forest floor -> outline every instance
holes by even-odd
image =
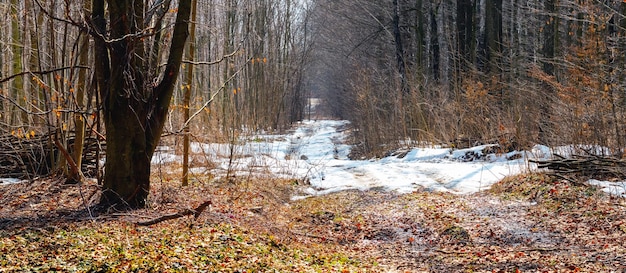
[[[368,191],[345,191],[293,201],[290,197],[303,187],[292,180],[264,179],[241,179],[218,182],[206,182],[200,177],[187,187],[181,187],[175,178],[160,174],[153,184],[148,208],[129,212],[94,213],[86,208],[97,200],[98,185],[93,181],[78,185],[64,185],[58,178],[42,178],[33,182],[0,186],[0,272],[355,272],[626,272],[626,200],[612,197],[590,186],[576,185],[538,174],[527,174],[508,178],[492,186],[491,190],[473,194],[459,195],[418,190],[405,194],[373,189]],[[213,204],[196,219],[192,215],[165,221],[149,226],[140,226],[136,223],[197,206],[208,200]]]

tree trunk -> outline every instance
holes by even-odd
[[[107,158],[105,163],[104,190],[101,202],[112,205],[124,205],[133,208],[143,207],[149,193],[150,163],[152,152],[148,149],[145,132],[145,122],[141,124],[138,118],[145,116],[145,112],[135,108],[132,104],[137,104],[129,99],[118,98],[111,106],[116,111],[106,110],[105,123],[107,141],[106,152]]]
[[[486,11],[485,18],[485,30],[484,43],[486,46],[484,59],[485,65],[485,71],[488,73],[500,74],[500,67],[501,67],[499,59],[501,55],[502,51],[502,0],[487,0],[485,7]]]
[[[474,18],[475,0],[457,0],[457,16],[456,20],[458,37],[458,47],[460,66],[461,71],[467,71],[467,68],[473,64],[475,60],[475,47]]]
[[[87,70],[81,69],[78,75],[78,81],[76,87],[76,105],[78,109],[74,115],[74,122],[75,138],[73,146],[73,151],[72,158],[77,168],[71,168],[68,177],[68,182],[72,183],[81,181],[82,177],[81,169],[82,165],[82,157],[84,145],[85,125],[85,121],[83,113],[85,109],[85,96],[86,88]],[[84,66],[88,65],[89,53],[89,37],[86,32],[80,33],[79,61],[79,65]],[[91,11],[91,4],[88,0],[84,5],[84,10]]]
[[[415,47],[416,45],[415,57],[417,69],[416,70],[417,78],[421,77],[421,75],[425,70],[423,57],[424,57],[425,40],[425,36],[426,32],[424,27],[425,23],[425,19],[424,14],[422,10],[423,5],[421,0],[416,0],[416,23],[414,27],[415,29]]]
[[[187,186],[189,183],[189,163],[190,141],[190,132],[189,125],[184,127],[183,144],[183,163],[182,186]],[[194,64],[188,64],[186,79],[187,77],[187,84],[184,89],[184,99],[183,103],[184,107],[183,119],[186,123],[190,118],[191,87],[193,86],[193,72]],[[189,61],[193,61],[195,54],[195,27],[191,28],[190,38],[189,49],[187,53]],[[196,20],[196,12],[197,0],[192,0],[192,21],[195,22]]]
[[[23,71],[23,50],[21,32],[19,19],[23,16],[19,13],[20,9],[19,6],[21,1],[11,0],[10,4],[11,12],[11,49],[13,54],[12,57],[12,71],[14,75]],[[17,99],[17,103],[19,106],[23,105],[23,99],[24,95],[23,91],[24,87],[24,82],[22,77],[17,77],[13,80],[12,91],[12,97]],[[12,124],[20,124],[22,115],[17,115],[23,112],[17,106],[12,106]]]
[[[430,44],[431,50],[430,58],[431,60],[432,74],[435,81],[438,82],[440,78],[440,56],[439,35],[438,24],[436,16],[439,11],[439,5],[431,4],[430,13],[430,28],[431,26],[430,35]]]
[[[161,135],[177,77],[179,73],[185,44],[188,34],[188,26],[191,9],[191,0],[180,0],[167,62],[161,80],[157,85],[145,84],[144,78],[155,75],[145,75],[145,64],[144,39],[134,35],[143,31],[144,21],[140,11],[144,10],[142,1],[129,2],[124,0],[107,1],[110,20],[110,42],[96,36],[96,70],[100,95],[103,102],[103,109],[107,139],[105,171],[102,197],[100,203],[103,207],[112,206],[120,208],[140,208],[144,206],[150,190],[150,162]],[[103,35],[106,24],[104,20],[104,0],[93,0],[93,14],[94,24],[98,32]]]
[[[544,60],[542,64],[542,68],[543,72],[550,76],[555,76],[555,67],[553,62],[556,55],[556,50],[558,43],[558,25],[557,6],[558,0],[548,0],[543,4],[548,15],[546,17],[542,51]],[[541,117],[538,126],[539,132],[538,141],[542,144],[550,144],[550,137],[549,128],[553,128],[551,121],[551,106],[548,100],[544,101],[541,106]],[[545,98],[549,100],[554,97],[555,91],[551,85],[544,83],[543,87],[545,94]]]
[[[392,22],[395,47],[395,52],[398,72],[400,77],[401,83],[401,94],[406,94],[409,90],[406,75],[406,68],[404,58],[404,53],[402,37],[400,29],[400,8],[397,0],[393,0],[393,17]]]

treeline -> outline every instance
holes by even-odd
[[[190,26],[190,36],[165,130],[166,135],[186,135],[198,140],[231,141],[241,132],[259,130],[280,130],[303,118],[306,100],[303,78],[304,63],[308,60],[309,44],[304,29],[307,18],[307,6],[292,0],[194,0]],[[102,119],[102,99],[96,91],[98,73],[93,65],[99,61],[93,46],[95,39],[106,39],[111,29],[98,30],[98,21],[90,19],[95,10],[91,1],[33,0],[0,2],[0,135],[12,135],[16,138],[30,138],[41,135],[50,135],[71,153],[81,154],[81,150],[68,145],[70,139],[92,137],[104,140],[106,136]],[[128,96],[141,96],[142,91],[151,89],[150,84],[158,82],[165,68],[176,15],[177,0],[149,0],[133,7],[144,7],[134,12],[146,25],[133,27],[137,30],[121,39],[140,39],[142,46],[130,50],[128,54],[147,56],[143,61],[147,70],[122,77],[129,81],[143,83],[139,93]],[[55,152],[54,164],[67,169],[67,157]],[[178,137],[163,140],[180,143]],[[112,46],[117,42],[106,40],[104,44]]]
[[[618,152],[623,150],[626,106],[625,85],[626,1],[553,0],[462,0],[450,1],[428,0],[321,0],[315,1],[275,0],[195,0],[191,23],[191,34],[165,128],[165,134],[215,141],[232,141],[243,131],[280,130],[305,117],[308,97],[321,98],[328,114],[353,121],[358,152],[377,156],[393,148],[423,142],[462,145],[496,142],[508,148],[524,148],[536,143],[552,145],[577,143],[607,146]],[[78,160],[81,150],[67,145],[70,139],[105,138],[101,115],[102,101],[98,93],[94,39],[100,38],[90,17],[93,8],[90,1],[33,0],[0,2],[0,134],[23,138],[52,134]],[[137,27],[137,33],[125,38],[142,39],[140,50],[147,68],[141,75],[146,90],[162,76],[177,10],[177,0],[147,0],[139,12],[146,25]],[[62,155],[56,152],[58,166],[67,166]]]
[[[509,148],[522,148],[537,143],[552,145],[567,144],[591,144],[607,146],[620,153],[624,147],[626,100],[625,91],[626,2],[614,0],[600,1],[578,0],[462,0],[450,1],[428,0],[391,0],[375,1],[319,0],[312,11],[311,32],[316,41],[307,78],[315,95],[325,98],[332,113],[352,121],[356,128],[356,141],[365,153],[380,154],[391,148],[425,141],[439,143],[474,143],[497,142]]]

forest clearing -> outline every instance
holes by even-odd
[[[0,272],[626,272],[626,1],[614,0],[196,0],[0,0]]]

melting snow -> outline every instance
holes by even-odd
[[[0,185],[5,185],[19,183],[23,181],[23,180],[18,179],[14,178],[0,178]]]
[[[396,155],[380,159],[354,160],[349,159],[350,146],[345,144],[346,134],[344,129],[350,123],[339,120],[302,121],[294,131],[286,135],[259,135],[235,145],[192,143],[192,152],[211,156],[210,160],[219,166],[212,172],[225,173],[227,169],[239,174],[251,173],[251,171],[301,179],[310,183],[305,195],[298,198],[350,189],[363,190],[377,188],[402,192],[411,192],[421,187],[433,191],[441,191],[459,193],[471,193],[487,189],[494,183],[506,176],[520,173],[529,169],[525,153],[515,152],[507,154],[483,154],[483,151],[494,145],[483,145],[467,149],[455,150],[439,147],[411,149],[403,156]],[[171,154],[155,156],[165,162],[176,159]],[[237,160],[232,162],[228,159],[232,156]],[[509,160],[517,154],[518,159]]]
[[[349,160],[350,146],[345,144],[347,135],[345,131],[350,122],[341,120],[302,121],[289,135],[256,135],[248,139],[240,139],[236,144],[192,143],[191,152],[197,155],[201,155],[218,166],[211,169],[196,167],[191,172],[200,172],[209,171],[218,176],[228,174],[246,175],[251,173],[276,175],[288,178],[296,178],[310,183],[304,194],[295,198],[301,198],[349,189],[365,190],[374,188],[397,191],[403,193],[422,188],[432,191],[438,191],[458,193],[472,193],[487,189],[494,183],[507,176],[535,170],[535,164],[528,163],[528,159],[549,159],[554,152],[567,156],[572,151],[571,147],[550,148],[542,145],[537,145],[527,152],[513,152],[505,154],[483,153],[494,145],[486,145],[457,150],[442,147],[414,148],[403,153],[379,159],[361,160]],[[172,148],[159,146],[151,162],[155,164],[183,161],[181,156],[175,154]],[[626,196],[626,182],[612,182],[592,180],[588,183],[599,186],[611,194]],[[0,185],[21,182],[17,179],[0,178]],[[585,147],[597,151],[599,147]]]

